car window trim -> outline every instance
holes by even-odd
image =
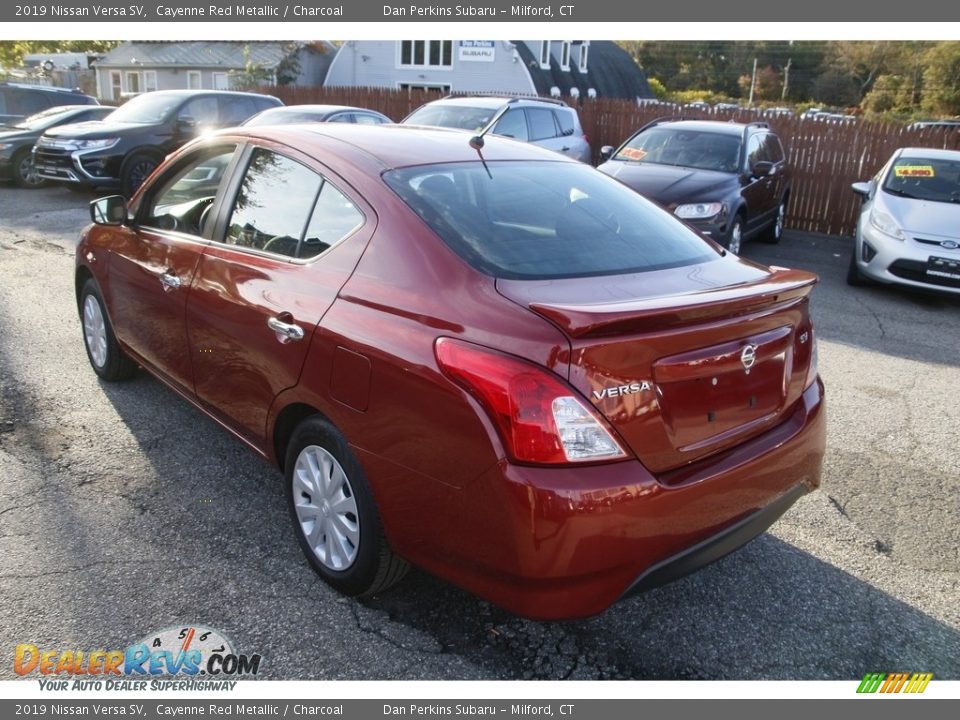
[[[220,203],[212,230],[210,246],[228,249],[243,253],[296,265],[308,265],[319,260],[367,227],[370,220],[370,215],[351,193],[345,192],[342,188],[350,185],[324,165],[308,158],[289,146],[273,142],[251,142],[252,138],[242,138],[238,144],[240,148],[235,158],[236,164],[228,170],[232,173],[228,182],[220,188],[225,192],[223,198],[218,197],[215,203]],[[303,165],[318,175],[322,181],[317,194],[313,200],[298,246],[303,234],[307,229],[324,184],[330,181],[331,176],[343,182],[331,182],[332,186],[351,202],[364,219],[354,229],[325,251],[309,258],[298,258],[248,247],[228,244],[224,240],[227,222],[254,151],[259,148],[279,154]],[[316,165],[323,169],[318,171]]]

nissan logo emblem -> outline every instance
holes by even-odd
[[[749,344],[742,348],[740,358],[741,362],[746,372],[750,371],[756,361],[756,355],[757,345]]]

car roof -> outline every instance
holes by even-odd
[[[154,96],[188,97],[200,95],[216,95],[239,96],[266,97],[276,99],[275,97],[264,93],[254,93],[241,91],[219,90],[191,89],[174,89],[172,90],[157,90],[139,94],[135,97]]]
[[[658,124],[654,127],[660,128],[664,127],[668,128],[688,130],[700,132],[709,132],[740,137],[749,124],[720,121],[688,120],[682,120],[680,121],[666,121]],[[762,125],[756,125],[757,129],[769,130],[768,126]]]
[[[489,108],[493,109],[502,107],[506,103],[529,103],[549,105],[560,107],[570,107],[561,101],[546,98],[505,96],[483,96],[467,96],[447,97],[427,103],[429,105],[440,104],[469,107]]]
[[[382,115],[378,111],[352,106],[328,104],[299,104],[280,106],[264,110],[263,113],[278,114],[304,112],[323,114],[346,111],[353,112],[365,112],[373,114]]]
[[[923,147],[906,147],[897,150],[897,157],[906,156],[918,156],[926,158],[933,159],[960,161],[960,151]]]
[[[411,125],[371,125],[336,123],[306,123],[287,125],[270,125],[236,128],[220,131],[220,135],[257,137],[286,145],[319,157],[333,151],[342,159],[347,159],[353,165],[375,163],[380,171],[402,167],[452,162],[473,162],[479,160],[478,152],[468,144],[472,134],[462,130]],[[483,159],[488,161],[507,160],[564,162],[579,164],[575,160],[538,146],[488,134],[484,138],[482,153]]]

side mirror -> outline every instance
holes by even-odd
[[[186,131],[193,132],[197,127],[197,122],[192,116],[181,116],[177,118],[176,126],[179,131]]]
[[[772,174],[774,167],[773,163],[768,161],[758,161],[751,167],[751,176],[755,178],[761,178],[766,177]]]
[[[89,207],[91,220],[98,225],[118,226],[124,224],[127,219],[127,209],[125,199],[119,195],[112,195],[91,202]]]
[[[600,153],[600,160],[605,161],[610,160],[613,155],[615,147],[609,145],[601,146]]]
[[[873,181],[867,181],[865,182],[857,182],[850,185],[853,192],[861,196],[865,201],[872,194],[873,188]]]

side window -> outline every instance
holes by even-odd
[[[364,113],[354,113],[354,123],[360,124],[375,125],[383,124],[384,122],[380,117]]]
[[[204,96],[191,99],[180,110],[177,115],[178,120],[185,119],[192,119],[196,125],[210,125],[218,123],[218,105],[217,98],[213,96]]]
[[[313,206],[321,188],[322,177],[298,162],[268,150],[259,148],[254,151],[233,206],[227,228],[226,243],[295,258]]]
[[[554,113],[561,135],[566,136],[572,135],[574,133],[575,127],[573,115],[572,111],[565,110],[561,110]]]
[[[748,170],[757,162],[764,159],[762,151],[762,136],[759,134],[755,134],[749,137],[747,147],[746,170]]]
[[[555,137],[559,135],[558,129],[554,119],[554,114],[552,110],[547,108],[529,108],[526,110],[530,124],[530,140],[534,141],[547,139]]]
[[[162,230],[172,230],[198,236],[202,235],[209,216],[208,209],[213,203],[235,150],[235,145],[208,147],[197,151],[181,162],[156,184],[158,188],[146,201],[143,225]]]
[[[325,252],[351,234],[363,224],[363,216],[353,203],[336,188],[325,181],[322,187],[297,256],[301,258],[310,258]]]
[[[339,113],[332,116],[327,119],[326,122],[339,123],[354,123],[354,115],[351,113]]]
[[[45,97],[40,93],[28,92],[15,92],[14,97],[14,114],[21,114],[27,116],[40,112],[51,106]]]
[[[784,154],[782,146],[777,135],[769,133],[765,135],[764,148],[764,154],[766,159],[776,164],[784,161]]]
[[[256,112],[256,107],[251,99],[243,97],[232,97],[222,96],[219,98],[220,106],[220,124],[224,126],[231,126],[238,125]]]
[[[506,112],[497,124],[495,132],[498,135],[514,138],[523,141],[528,141],[528,134],[525,116],[522,110],[516,109]]]

